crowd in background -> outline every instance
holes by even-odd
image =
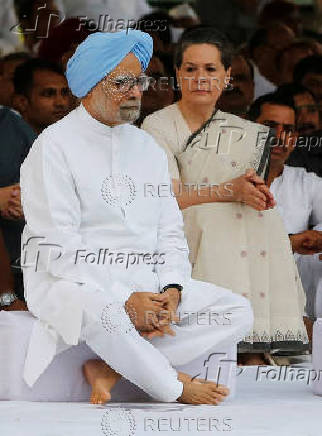
[[[20,167],[36,137],[47,127],[65,116],[79,104],[71,94],[64,74],[67,63],[79,44],[95,31],[100,31],[103,20],[99,18],[107,15],[115,21],[121,17],[128,24],[152,35],[154,43],[154,53],[146,74],[151,78],[149,89],[143,93],[141,115],[138,126],[151,114],[172,104],[180,99],[180,89],[177,82],[173,58],[176,42],[184,29],[200,24],[213,25],[228,36],[234,49],[231,67],[231,82],[218,101],[218,109],[263,124],[273,129],[279,138],[291,134],[298,136],[297,146],[273,157],[268,182],[272,187],[283,166],[302,168],[318,177],[314,182],[320,190],[322,173],[322,36],[317,25],[307,26],[307,12],[294,3],[282,0],[261,0],[255,1],[239,0],[229,1],[198,0],[191,5],[183,4],[169,10],[153,9],[142,0],[122,1],[97,0],[93,1],[51,0],[5,0],[0,13],[0,103],[0,251],[0,292],[14,289],[19,299],[6,310],[25,310],[20,262],[20,241],[24,220],[20,199],[19,174]],[[320,230],[318,196],[305,188],[299,199],[300,206],[288,214],[303,214],[302,206],[307,211],[301,231],[293,230],[291,220],[288,230],[293,252],[302,255],[315,255],[322,251],[322,240]],[[308,297],[307,316],[312,319],[317,315],[315,305]],[[302,275],[310,275],[306,261],[302,259]],[[306,232],[305,240],[295,236]],[[317,282],[308,286],[317,288]]]

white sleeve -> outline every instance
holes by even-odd
[[[164,189],[164,196],[160,193],[161,208],[158,229],[158,253],[163,255],[164,263],[158,263],[156,269],[159,279],[160,289],[169,284],[173,283],[177,283],[184,286],[185,282],[191,278],[191,266],[189,260],[189,252],[187,242],[184,235],[182,214],[178,206],[175,196],[169,194],[170,189]],[[163,160],[160,164],[162,171],[162,179],[159,185],[164,184],[168,187],[172,185],[169,175],[166,155],[162,152]]]
[[[322,178],[319,177],[312,173],[309,173],[311,185],[311,200],[312,208],[310,220],[310,224],[315,228],[313,229],[322,231]]]
[[[53,142],[49,134],[45,133],[36,140],[29,154],[21,168],[21,189],[22,203],[27,227],[32,235],[41,240],[41,245],[45,242],[51,247],[57,244],[57,251],[61,253],[58,259],[52,256],[52,260],[46,264],[47,270],[52,276],[76,283],[90,283],[94,285],[101,285],[108,279],[107,274],[95,265],[76,261],[77,250],[91,248],[84,246],[80,232],[81,216],[81,208],[76,186],[72,174],[68,167],[65,156],[59,146]]]

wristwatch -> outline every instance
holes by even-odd
[[[13,292],[7,292],[0,294],[0,307],[10,306],[10,305],[18,299],[17,295]]]
[[[180,294],[180,296],[183,289],[183,286],[179,284],[169,284],[165,286],[164,286],[160,292],[160,293],[164,293],[166,291],[170,288],[176,288]]]

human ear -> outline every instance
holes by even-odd
[[[22,95],[15,94],[13,97],[13,102],[12,100],[13,106],[14,110],[15,109],[23,115],[27,111],[28,107],[28,100],[26,96]]]

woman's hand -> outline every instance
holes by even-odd
[[[232,197],[233,201],[241,202],[246,204],[256,210],[261,211],[271,208],[275,206],[275,201],[273,196],[269,189],[265,184],[264,180],[256,174],[255,170],[249,168],[246,173],[239,177],[231,180],[230,185],[230,189],[232,193]]]
[[[247,170],[245,174],[247,179],[255,185],[266,197],[266,209],[268,209],[273,208],[276,204],[273,194],[270,191],[264,180],[256,174],[255,170],[251,168]]]

